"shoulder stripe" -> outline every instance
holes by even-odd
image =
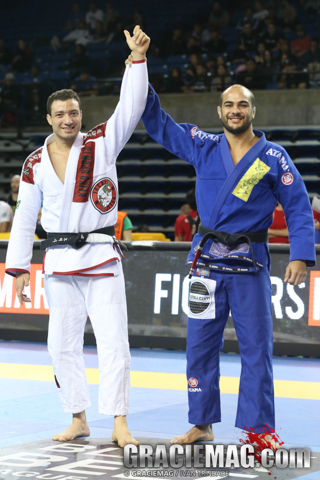
[[[23,166],[22,175],[22,181],[26,182],[27,183],[34,184],[34,174],[33,169],[36,164],[41,162],[42,154],[43,147],[40,147],[40,148],[30,154],[25,161]]]

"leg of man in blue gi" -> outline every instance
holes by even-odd
[[[187,347],[187,366],[189,405],[189,423],[197,425],[207,425],[221,421],[219,380],[220,376],[219,365],[219,351],[224,329],[230,308],[240,347],[242,368],[241,373],[236,426],[240,428],[252,428],[259,433],[263,433],[266,425],[275,429],[272,363],[272,333],[271,288],[269,272],[264,269],[255,274],[233,274],[212,272],[209,278],[194,276],[191,281],[190,290],[190,310],[188,322]]]

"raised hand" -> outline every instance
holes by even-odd
[[[126,39],[128,45],[132,52],[132,60],[134,61],[144,59],[145,55],[150,43],[150,39],[141,29],[138,24],[133,31],[133,36],[131,37],[129,32],[126,29],[124,32]]]

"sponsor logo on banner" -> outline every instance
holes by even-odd
[[[15,284],[15,279],[10,275],[5,274],[5,264],[1,262],[0,267],[0,312],[22,314],[35,314],[48,315],[49,311],[47,300],[45,295],[44,284],[42,269],[42,264],[32,264],[30,272],[30,287],[25,287],[24,291],[31,300],[31,303],[24,303],[21,305],[16,295]]]
[[[281,180],[284,185],[291,185],[293,183],[294,179],[293,174],[289,172],[282,175]]]
[[[107,213],[112,210],[116,206],[117,196],[117,192],[115,184],[110,178],[104,178],[95,183],[92,188],[91,193],[91,199],[92,203],[96,210],[100,211],[103,214]]]
[[[308,326],[316,326],[320,327],[320,271],[310,271],[310,278],[309,301],[309,305]]]

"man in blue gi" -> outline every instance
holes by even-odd
[[[176,124],[171,117],[161,109],[159,99],[151,86],[142,120],[149,135],[173,154],[193,165],[197,173],[196,197],[201,223],[198,233],[194,238],[188,260],[192,265],[193,275],[190,284],[187,344],[187,367],[189,410],[189,422],[195,426],[185,434],[172,439],[172,443],[186,444],[199,440],[213,440],[212,423],[221,422],[219,380],[219,351],[225,325],[231,311],[240,347],[242,368],[241,373],[237,414],[235,425],[241,429],[253,428],[256,433],[264,433],[266,425],[275,430],[274,397],[272,363],[273,336],[272,323],[270,268],[270,257],[267,242],[267,230],[272,222],[272,214],[278,201],[283,206],[289,230],[289,238],[291,247],[290,260],[285,275],[285,281],[296,286],[306,279],[307,267],[315,265],[314,226],[311,208],[305,186],[291,159],[281,146],[267,141],[263,132],[254,130],[252,124],[256,111],[254,97],[251,91],[240,85],[233,85],[222,93],[218,113],[225,131],[222,135],[207,134],[190,124]]]

